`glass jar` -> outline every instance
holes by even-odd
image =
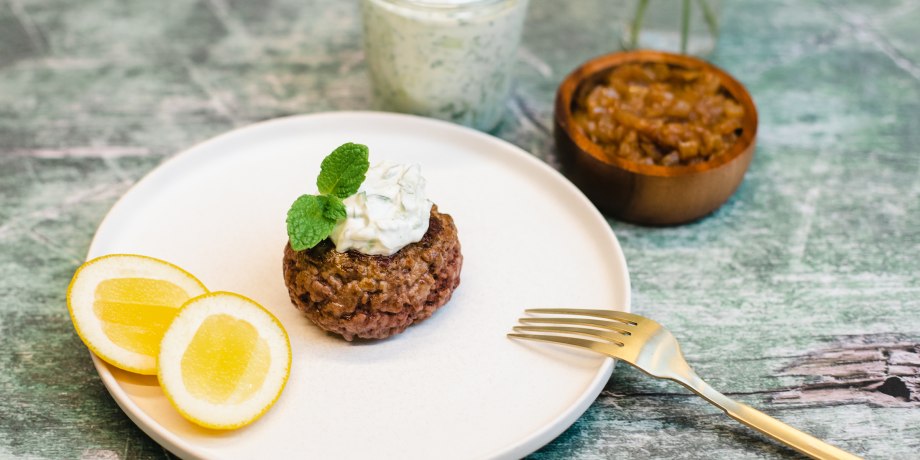
[[[623,49],[651,49],[700,56],[706,56],[714,50],[719,34],[719,22],[720,0],[635,0],[632,15],[627,17],[622,40]]]
[[[529,0],[362,0],[366,60],[374,89],[375,104],[382,109],[417,114],[451,121],[485,131],[493,129],[501,120],[511,85],[511,75]]]

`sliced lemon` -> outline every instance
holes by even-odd
[[[291,363],[291,350],[288,335],[279,321],[269,312],[251,299],[230,292],[214,292],[192,299],[184,305],[162,338],[158,358],[158,377],[161,387],[174,407],[191,422],[211,429],[234,429],[248,424],[260,417],[276,402],[288,379]]]
[[[207,292],[205,286],[195,277],[177,266],[161,260],[145,256],[126,254],[113,254],[90,260],[77,269],[68,289],[67,296],[68,308],[77,333],[90,350],[105,361],[124,370],[149,375],[156,374],[156,358],[161,338],[182,305],[188,300]]]

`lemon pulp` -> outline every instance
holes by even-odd
[[[267,342],[259,336],[258,330],[249,322],[224,314],[215,314],[207,318],[202,322],[181,358],[181,369],[183,381],[190,394],[196,397],[217,404],[243,402],[260,389],[267,375],[271,362],[271,353]]]
[[[96,316],[102,323],[102,328],[107,337],[118,346],[137,353],[156,356],[162,336],[176,315],[180,306],[190,298],[187,292],[172,282],[157,279],[141,278],[114,278],[101,281],[96,288],[93,309]]]

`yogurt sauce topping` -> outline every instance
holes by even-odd
[[[425,192],[425,179],[421,176],[419,164],[403,165],[384,161],[371,167],[367,172],[365,180],[356,194],[343,200],[347,210],[347,218],[336,225],[330,237],[335,244],[337,251],[342,252],[353,249],[368,255],[392,255],[407,245],[421,240],[428,228],[432,204],[427,198]]]

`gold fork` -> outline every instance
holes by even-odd
[[[656,321],[637,315],[618,311],[602,310],[549,308],[525,310],[525,313],[567,315],[569,317],[524,317],[519,321],[527,325],[514,327],[515,331],[528,333],[509,333],[508,337],[561,344],[591,350],[628,363],[651,376],[675,381],[721,409],[732,418],[804,454],[817,459],[860,459],[858,457],[822,441],[744,404],[735,401],[716,391],[701,379],[686,362],[673,335]],[[575,338],[570,335],[588,336],[592,339]]]

